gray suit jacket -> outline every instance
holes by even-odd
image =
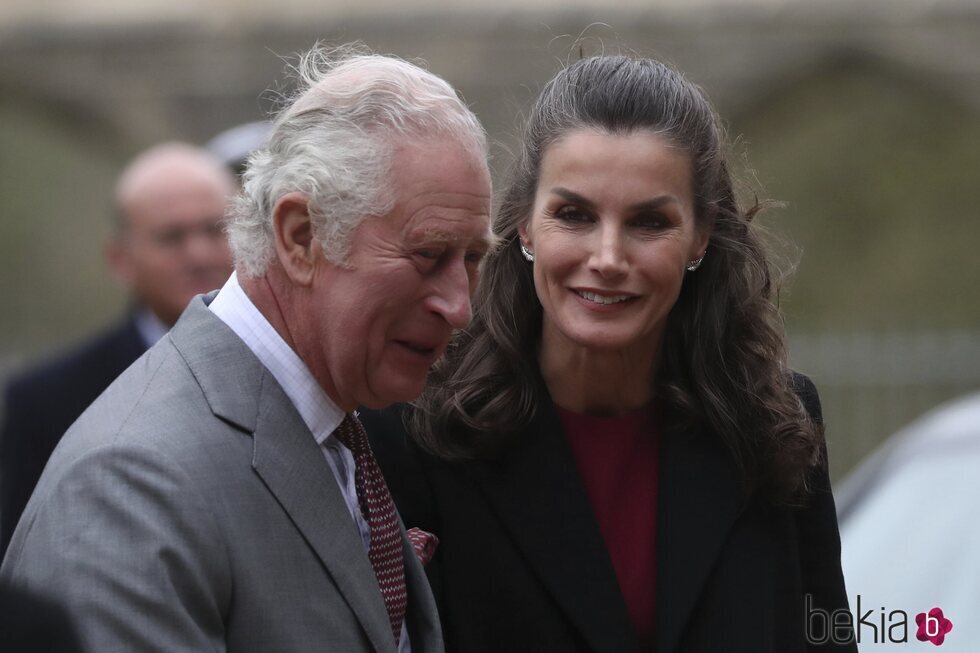
[[[71,427],[50,460],[20,522],[0,572],[0,579],[59,600],[71,617],[87,651],[283,651],[394,652],[396,648],[381,595],[359,535],[330,468],[307,427],[274,378],[233,332],[206,308],[206,298],[196,297],[169,335],[129,367]],[[435,605],[425,575],[403,533],[409,601],[408,624],[414,653],[441,652],[443,647]]]

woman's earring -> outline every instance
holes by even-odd
[[[532,262],[534,261],[534,254],[521,242],[520,248],[522,254],[527,261]]]
[[[691,272],[695,271],[699,268],[705,257],[704,255],[703,255],[695,260],[689,262],[686,266],[687,271]]]

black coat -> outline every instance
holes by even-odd
[[[544,651],[621,653],[640,650],[611,562],[553,405],[548,401],[503,460],[450,464],[425,454],[408,441],[397,410],[361,413],[377,456],[407,527],[416,526],[437,534],[442,542],[427,571],[440,607],[448,652]],[[773,507],[760,499],[744,500],[734,462],[710,433],[680,432],[661,435],[657,528],[657,651],[779,653],[806,651],[804,594],[812,595],[811,606],[830,612],[847,607],[835,510],[825,466],[813,469],[811,498],[804,509]],[[819,401],[810,380],[799,376],[800,393],[810,413],[820,419]],[[856,651],[854,643],[836,650]]]
[[[66,430],[107,387],[116,378],[147,349],[132,317],[117,326],[62,356],[18,375],[7,387],[5,401],[5,417],[0,436],[0,558],[5,552],[21,514],[52,452]]]

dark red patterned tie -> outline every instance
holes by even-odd
[[[337,428],[335,432],[339,440],[352,451],[355,462],[355,485],[360,509],[369,526],[370,534],[369,559],[374,569],[388,613],[395,641],[399,641],[407,607],[407,594],[401,536],[396,508],[369,444],[366,433],[356,416],[348,414]]]

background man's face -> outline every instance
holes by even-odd
[[[224,213],[231,190],[230,182],[220,172],[197,163],[175,161],[156,170],[120,203],[125,223],[110,256],[116,275],[141,303],[151,310],[166,324],[172,325],[194,295],[221,287],[232,271],[231,255],[222,229]]]
[[[347,268],[318,257],[306,334],[318,339],[300,345],[306,363],[328,393],[341,406],[381,407],[395,402],[412,400],[421,393],[429,368],[443,354],[453,330],[468,325],[471,315],[470,297],[476,286],[479,266],[490,242],[490,176],[484,159],[448,140],[431,143],[404,145],[396,149],[392,174],[398,200],[387,216],[366,218],[354,235]]]

